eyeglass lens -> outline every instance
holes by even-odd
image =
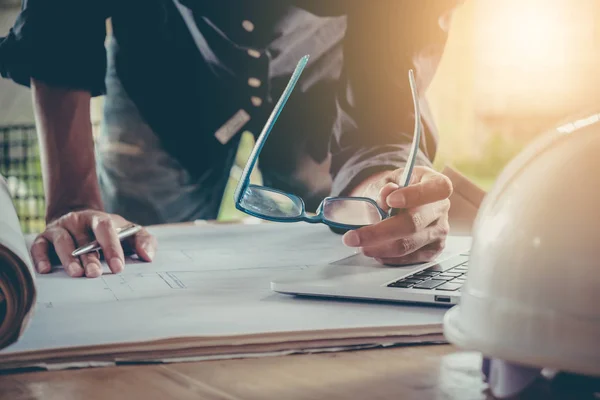
[[[299,217],[302,213],[302,204],[300,200],[279,192],[274,191],[264,187],[252,186],[247,187],[240,203],[242,207],[259,215],[267,217],[288,219]]]
[[[297,197],[276,191],[265,187],[250,185],[246,190],[241,200],[242,207],[258,216],[282,219],[295,219],[301,216],[303,212],[303,208],[301,200]],[[322,205],[322,211],[323,219],[338,225],[357,226],[365,226],[374,224],[381,221],[382,217],[377,207],[372,203],[362,199],[342,198],[325,199]]]
[[[333,198],[324,200],[322,208],[323,218],[331,222],[338,224],[354,226],[365,226],[374,224],[381,221],[382,217],[377,207],[373,204],[367,201],[360,199],[341,199]]]

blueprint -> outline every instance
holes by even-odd
[[[318,268],[337,260],[356,256],[355,250],[343,246],[340,237],[323,225],[266,223],[254,225],[214,225],[149,228],[158,240],[158,250],[152,264],[129,258],[123,273],[112,275],[107,267],[102,278],[69,278],[59,266],[52,274],[37,276],[37,307],[30,326],[18,342],[0,352],[0,368],[3,356],[18,356],[59,349],[79,348],[78,354],[89,356],[91,349],[127,348],[124,344],[147,343],[153,341],[176,338],[185,343],[185,338],[206,338],[247,337],[251,335],[271,335],[288,332],[317,332],[331,330],[363,329],[411,326],[440,326],[445,309],[441,308],[316,299],[302,299],[275,293],[270,288],[270,281],[307,268]]]

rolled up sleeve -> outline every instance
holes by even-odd
[[[363,3],[364,7],[349,10],[346,36],[344,40],[344,65],[337,98],[338,118],[332,141],[332,195],[346,195],[357,185],[374,173],[404,167],[409,154],[415,122],[408,73],[409,68],[414,70],[419,92],[424,130],[416,164],[431,166],[436,152],[438,140],[436,128],[424,95],[435,73],[445,46],[447,35],[440,23],[440,18],[451,13],[461,1],[457,0],[448,1],[430,0],[415,1],[382,0],[377,2]]]
[[[90,92],[92,96],[97,96],[105,93],[106,52],[104,46],[106,31],[106,20],[109,16],[107,2],[71,0],[23,0],[21,11],[7,36],[0,39],[0,75],[24,86],[29,86],[32,78],[53,86]]]

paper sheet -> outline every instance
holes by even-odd
[[[226,291],[234,295],[256,290],[258,285],[268,289],[267,283],[274,273],[285,273],[308,265],[325,264],[356,253],[341,244],[341,238],[322,226],[261,224],[252,226],[223,225],[150,228],[160,244],[155,258],[152,264],[129,259],[124,273],[113,275],[105,265],[104,274],[100,279],[78,279],[68,278],[60,266],[53,274],[42,276],[38,288],[38,307],[54,308],[75,303],[99,303],[146,298],[161,298],[176,295],[189,295],[193,292],[207,298],[216,290],[220,294]],[[237,284],[253,278],[252,285]]]
[[[51,274],[38,277],[38,307],[30,327],[18,343],[0,352],[0,361],[2,354],[65,347],[139,342],[171,338],[224,336],[335,329],[440,324],[445,309],[391,304],[309,299],[303,299],[277,294],[270,290],[271,279],[314,265],[321,265],[353,255],[355,251],[344,246],[339,235],[332,234],[326,226],[302,224],[261,224],[257,225],[193,226],[151,229],[160,242],[157,255],[153,263],[128,262],[124,272],[117,275],[107,274],[98,279],[70,278],[60,269]]]

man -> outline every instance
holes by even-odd
[[[215,218],[243,129],[259,133],[301,55],[311,54],[310,61],[261,154],[260,166],[265,184],[300,195],[312,211],[326,195],[357,195],[373,197],[385,210],[391,207],[406,209],[394,218],[345,234],[343,241],[388,265],[430,260],[442,250],[448,230],[450,180],[430,169],[437,141],[430,113],[423,102],[426,129],[412,186],[398,191],[397,182],[408,154],[414,121],[406,71],[415,69],[420,92],[424,95],[444,48],[448,20],[457,0],[381,0],[373,3],[360,0],[284,0],[238,1],[165,0],[127,1],[25,0],[19,17],[9,35],[0,42],[0,74],[31,88],[41,145],[47,208],[47,229],[36,239],[31,252],[39,273],[50,272],[49,253],[55,252],[69,275],[95,277],[102,273],[96,253],[76,259],[70,253],[94,236],[102,246],[109,267],[115,274],[123,269],[124,255],[114,229],[129,220],[143,225]],[[106,93],[104,126],[95,153],[89,107],[90,97]],[[153,238],[144,230],[129,243],[143,260],[151,260],[157,247]],[[105,52],[105,20],[111,18],[113,33]]]

